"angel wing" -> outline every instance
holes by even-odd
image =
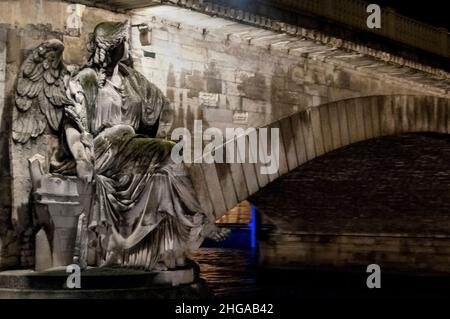
[[[44,42],[34,50],[26,59],[20,68],[15,90],[15,110],[13,116],[13,140],[20,143],[24,143],[28,142],[30,138],[35,138],[42,134],[48,125],[54,131],[59,131],[64,113],[64,107],[68,105],[73,105],[73,101],[68,97],[66,88],[68,79],[68,73],[61,59],[64,48],[63,42],[53,39]]]

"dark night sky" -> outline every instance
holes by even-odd
[[[382,7],[393,7],[398,13],[426,23],[434,26],[447,28],[450,32],[450,8],[450,0],[429,0],[423,1],[401,0],[365,0],[366,2],[380,5]],[[261,0],[211,0],[217,3],[225,3],[240,7],[245,10],[250,8]],[[317,0],[309,0],[313,2]]]
[[[430,0],[417,2],[405,0],[374,0],[370,2],[383,6],[388,6],[394,8],[398,13],[415,19],[437,27],[444,27],[450,30],[450,0]]]

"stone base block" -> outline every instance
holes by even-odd
[[[450,275],[450,236],[416,236],[405,234],[327,234],[266,232],[263,239],[259,241],[259,256],[261,264],[264,268],[285,269],[326,269],[365,270],[369,264],[378,264],[384,272],[408,274],[435,275]]]
[[[199,278],[199,272],[196,264],[191,263],[188,267],[173,270],[149,272],[134,269],[114,268],[89,268],[81,272],[81,288],[68,289],[66,285],[69,274],[64,267],[53,269],[43,272],[36,272],[32,270],[19,270],[0,272],[0,299],[7,299],[124,299],[163,299],[188,298],[195,299],[212,297],[212,294],[206,286],[205,282]]]

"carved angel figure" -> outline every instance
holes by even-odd
[[[73,74],[69,74],[61,59],[64,46],[59,40],[52,40],[45,42],[35,49],[22,65],[16,87],[16,109],[13,127],[13,140],[19,143],[25,143],[43,133],[47,129],[60,136],[62,148],[52,159],[51,172],[77,176],[95,184],[96,193],[94,206],[88,217],[88,227],[94,234],[100,256],[96,263],[105,265],[116,264],[141,267],[147,269],[165,269],[183,265],[186,257],[192,249],[197,248],[206,236],[220,241],[228,231],[219,230],[207,217],[197,201],[190,177],[184,164],[175,164],[170,156],[174,143],[166,140],[155,138],[161,112],[169,102],[159,89],[133,68],[128,51],[128,23],[103,22],[97,25],[90,38],[89,50],[91,55],[88,64]]]
[[[86,149],[83,153],[87,156],[80,165],[80,173],[83,166],[92,167],[93,159],[93,150],[92,137],[88,130],[87,116],[84,98],[84,94],[80,94],[81,86],[73,80],[62,61],[64,46],[62,42],[56,39],[52,39],[41,44],[27,57],[20,69],[17,80],[15,94],[15,104],[16,108],[13,117],[12,137],[15,142],[26,144],[31,138],[39,137],[47,128],[56,134],[62,134],[63,129],[68,130],[76,130],[79,134],[79,141]],[[58,158],[54,158],[52,162],[53,171],[65,171],[69,174],[69,169],[58,162]],[[64,148],[60,154],[54,154],[58,157],[64,156]],[[66,155],[66,159],[71,160]]]

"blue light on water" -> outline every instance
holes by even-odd
[[[251,237],[251,247],[253,251],[255,249],[257,245],[256,236],[256,229],[257,225],[256,220],[256,213],[257,215],[256,208],[253,206],[251,206],[251,219],[250,223]]]

